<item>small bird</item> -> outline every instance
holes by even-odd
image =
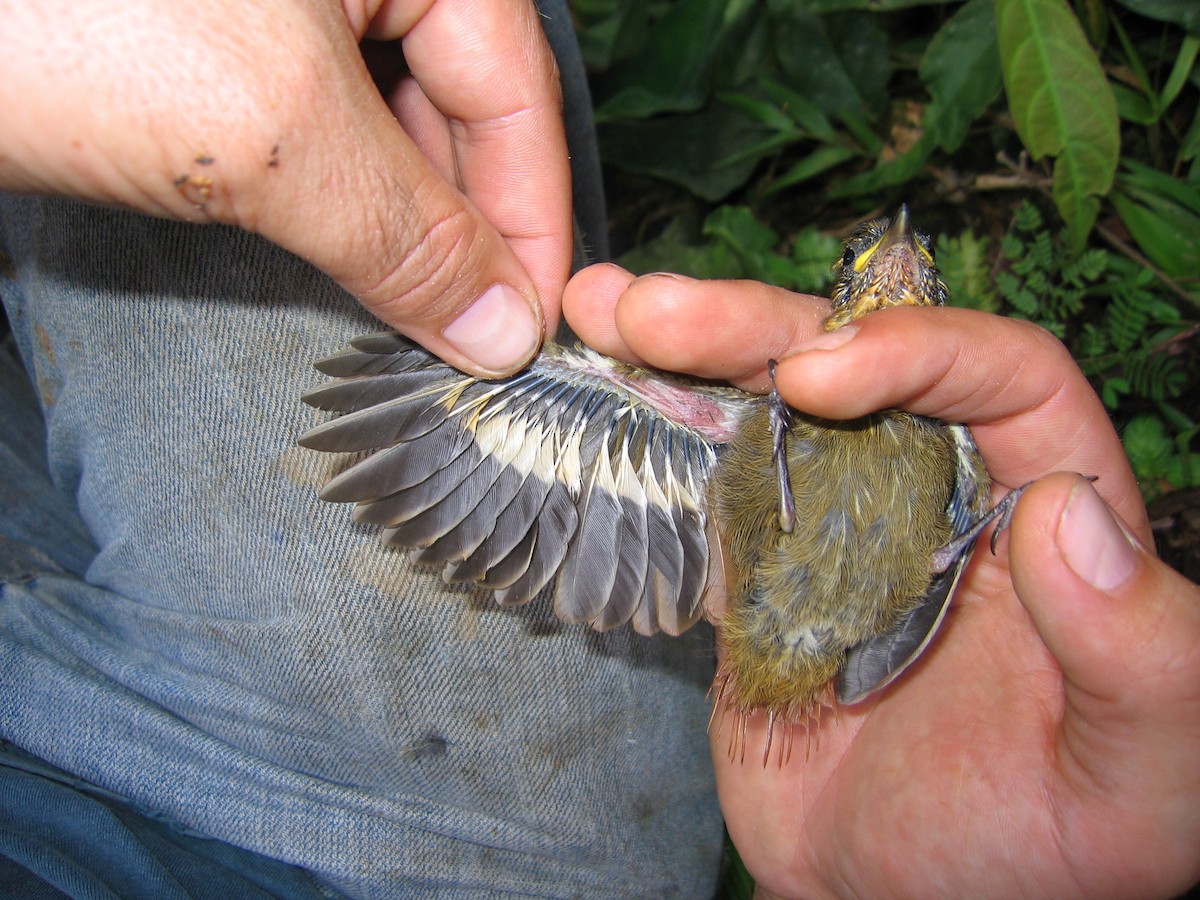
[[[768,716],[768,743],[777,723],[800,724],[823,705],[856,703],[895,679],[927,646],[943,617],[977,534],[994,519],[1006,526],[1017,491],[990,510],[990,478],[967,428],[891,409],[850,421],[823,420],[791,409],[774,388],[766,396],[625,364],[581,346],[549,344],[525,370],[509,378],[485,381],[457,371],[394,332],[357,338],[350,348],[315,364],[320,372],[337,378],[303,397],[313,407],[343,414],[303,434],[298,443],[319,451],[369,453],[327,483],[322,499],[355,503],[355,520],[380,526],[384,544],[410,548],[416,564],[441,566],[446,582],[484,585],[504,607],[526,603],[552,583],[556,616],[603,631],[628,623],[640,634],[681,634],[702,616],[720,620],[727,651],[714,680],[714,711],[731,712],[740,724],[760,710]],[[848,237],[839,260],[828,331],[887,306],[941,306],[947,299],[928,237],[913,229],[905,206],[893,217],[866,221]]]

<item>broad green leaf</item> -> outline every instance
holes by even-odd
[[[1173,200],[1200,216],[1200,189],[1182,182],[1173,176],[1132,159],[1124,162],[1125,170],[1120,177],[1123,182],[1129,186],[1156,193]]]
[[[718,201],[746,182],[762,157],[746,157],[742,152],[746,147],[767,142],[774,133],[743,113],[723,103],[714,103],[699,112],[598,125],[601,157],[607,164],[629,172],[654,176],[686,188],[705,200]]]
[[[781,175],[773,179],[766,193],[771,194],[815,177],[857,156],[854,150],[834,145],[825,145],[818,148],[794,164]]]
[[[775,231],[757,220],[751,210],[744,206],[721,206],[709,215],[703,226],[703,234],[720,237],[735,248],[748,251],[760,251],[764,252],[773,250],[779,239]]]
[[[1122,221],[1144,254],[1165,272],[1175,278],[1196,278],[1200,271],[1200,191],[1166,175],[1144,167],[1127,163],[1127,170],[1120,175],[1110,199]]]
[[[598,99],[595,115],[598,122],[630,118],[643,118],[663,112],[693,111],[704,105],[712,89],[717,68],[737,63],[737,52],[749,52],[747,36],[762,11],[755,8],[753,0],[680,0],[655,24],[641,51],[634,57],[596,80],[595,86]]]
[[[689,229],[678,219],[673,219],[659,236],[638,245],[617,260],[622,267],[635,274],[644,274],[657,271],[670,271],[696,278],[739,278],[745,276],[740,262],[724,244],[714,241],[699,245],[689,242]]]
[[[771,4],[776,52],[792,89],[815,104],[828,115],[845,119],[847,111],[870,110],[873,114],[883,109],[887,101],[886,84],[892,73],[889,65],[887,38],[877,15],[857,12],[840,14],[818,15],[785,0],[776,0]]]
[[[1197,109],[1187,133],[1181,143],[1179,154],[1180,159],[1186,161],[1200,157],[1200,109]]]
[[[1193,35],[1200,35],[1200,4],[1195,0],[1116,0],[1122,5],[1136,13],[1145,17],[1177,24]]]
[[[1172,104],[1192,74],[1197,56],[1200,51],[1200,38],[1190,37],[1183,41],[1175,63],[1160,96],[1160,107],[1165,110]]]
[[[738,109],[775,131],[793,133],[797,130],[791,118],[777,105],[768,101],[740,92],[729,91],[717,93],[717,99]]]
[[[875,12],[884,12],[920,6],[926,7],[938,5],[948,5],[958,0],[804,0],[796,6],[802,6],[805,10],[820,13],[825,13],[856,10],[863,10]]]
[[[1078,22],[1063,0],[995,0],[1001,63],[1010,110],[1022,141],[1033,158],[1055,157],[1052,193],[1057,207],[1067,225],[1073,247],[1081,249],[1095,221],[1101,197],[1108,193],[1116,170],[1119,148],[1119,126],[1116,102],[1099,63]]]
[[[832,262],[839,254],[840,242],[832,236],[823,236],[814,228],[805,229],[797,235],[793,254],[789,257],[775,251],[780,239],[774,231],[759,221],[748,207],[725,206],[717,209],[706,220],[703,227],[704,235],[716,238],[721,245],[738,259],[741,267],[740,276],[795,290],[823,290],[831,284]]]
[[[570,5],[582,56],[588,69],[597,71],[608,68],[615,62],[632,55],[644,40],[648,23],[647,6],[642,0],[571,0]]]
[[[791,121],[801,130],[821,140],[832,141],[836,136],[835,130],[829,119],[821,109],[807,98],[774,79],[760,78],[759,84],[765,94],[784,110]]]
[[[924,111],[923,122],[925,129],[932,132],[939,147],[949,152],[956,150],[965,137],[970,126],[995,100],[1002,87],[993,0],[968,0],[938,31],[930,42],[920,65],[919,74],[933,100]]]
[[[859,196],[876,193],[880,191],[909,181],[918,173],[934,149],[934,141],[931,133],[927,132],[916,144],[903,154],[881,163],[869,170],[854,176],[830,189],[831,196],[840,197]]]
[[[1119,115],[1122,120],[1140,125],[1150,125],[1157,121],[1160,116],[1159,112],[1144,94],[1125,85],[1117,83],[1110,84],[1117,102]]]

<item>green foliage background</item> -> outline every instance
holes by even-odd
[[[909,203],[917,226],[935,236],[939,262],[957,304],[1033,319],[1064,340],[1114,416],[1146,498],[1200,488],[1200,391],[1196,353],[1200,324],[1200,1],[1180,0],[571,0],[592,84],[620,262],[635,271],[667,269],[704,277],[750,277],[801,291],[825,292],[841,237],[855,222]]]

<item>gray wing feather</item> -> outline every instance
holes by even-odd
[[[318,370],[339,379],[305,394],[304,400],[317,408],[343,414],[300,437],[302,446],[330,452],[376,451],[332,479],[321,493],[325,500],[356,503],[356,520],[381,526],[384,543],[411,548],[414,562],[441,565],[447,582],[474,582],[493,590],[498,603],[524,604],[557,578],[554,603],[558,616],[603,630],[631,621],[640,633],[681,632],[697,620],[710,570],[710,533],[705,512],[707,478],[716,458],[712,439],[670,420],[609,377],[608,362],[582,351],[551,351],[513,379],[480,381],[450,368],[397,334],[381,334],[356,339],[350,348],[317,363]]]
[[[554,595],[554,608],[557,615],[566,622],[596,622],[608,601],[615,581],[620,541],[618,531],[621,518],[621,502],[611,489],[593,482],[586,491],[579,512],[580,521],[576,539],[570,546],[562,567]],[[608,467],[597,465],[597,469]]]
[[[497,601],[503,606],[516,606],[529,601],[546,586],[558,571],[567,552],[569,536],[574,535],[577,525],[577,514],[565,491],[555,491],[550,493],[536,523],[538,532],[537,541],[529,566],[519,579],[509,586],[496,590],[495,595]]]
[[[947,612],[955,587],[967,560],[965,555],[947,571],[935,576],[920,603],[901,617],[890,631],[852,647],[847,651],[845,665],[836,678],[835,689],[838,700],[847,705],[857,703],[893,681],[921,655],[932,640]]]
[[[302,447],[329,452],[350,452],[379,449],[415,439],[445,422],[446,412],[437,406],[422,402],[414,402],[412,395],[402,394],[398,398],[357,410],[352,400],[346,403],[346,414],[311,430],[297,439]],[[344,411],[336,406],[318,407],[332,411]],[[320,402],[333,402],[326,396]]]

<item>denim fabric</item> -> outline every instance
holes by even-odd
[[[220,226],[198,227],[59,200],[5,197],[0,198],[1,291],[31,384],[18,380],[11,359],[0,364],[0,734],[47,766],[0,764],[0,880],[42,878],[46,895],[103,896],[101,884],[124,896],[155,895],[169,877],[178,896],[229,896],[224,878],[240,878],[269,893],[300,897],[311,886],[365,898],[409,895],[708,896],[715,876],[722,834],[705,734],[705,693],[712,674],[711,633],[700,627],[681,639],[644,639],[625,630],[604,635],[556,622],[544,598],[517,610],[501,610],[480,592],[451,588],[350,522],[347,510],[316,499],[332,463],[293,442],[320,417],[298,399],[318,378],[309,364],[378,325],[317,270],[252,235]],[[603,200],[593,195],[589,215],[603,217]]]
[[[131,809],[126,803],[20,752],[11,745],[0,742],[0,796],[5,797],[0,825],[0,896],[25,899],[43,897],[119,897],[127,899],[170,900],[201,896],[239,898],[285,897],[302,900],[327,896],[305,871],[183,830]]]

